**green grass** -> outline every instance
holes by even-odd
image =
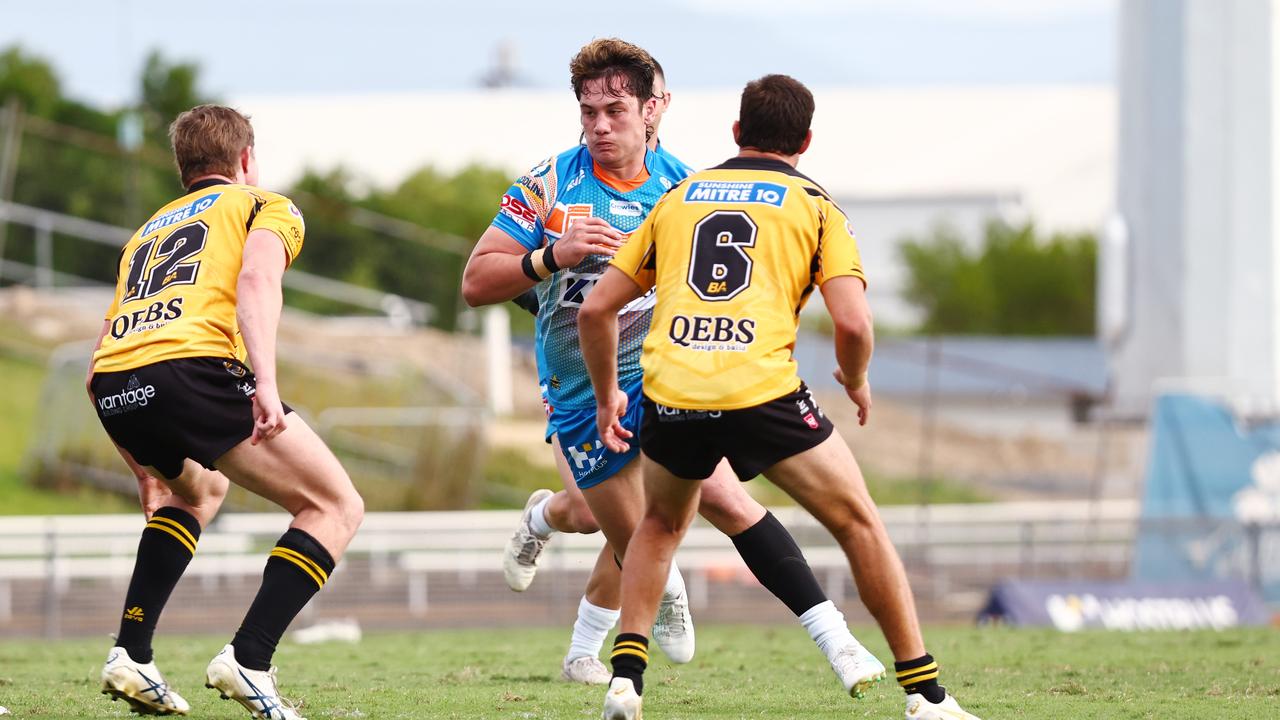
[[[985,718],[1089,719],[1114,718],[1188,719],[1273,717],[1280,702],[1280,631],[1260,629],[1189,633],[1075,634],[995,628],[931,628],[930,647],[942,664],[943,681],[968,709]],[[448,631],[370,635],[359,645],[298,646],[285,642],[276,658],[285,695],[303,699],[308,718],[485,718],[523,720],[598,718],[603,690],[558,682],[559,662],[567,639],[568,629]],[[884,684],[858,703],[843,695],[823,660],[797,627],[712,626],[699,628],[698,655],[690,665],[673,667],[658,659],[646,678],[646,718],[673,720],[712,718],[801,718],[805,719],[902,718],[902,693]],[[127,706],[99,696],[96,676],[107,649],[103,639],[56,642],[7,641],[0,645],[0,701],[19,719],[126,717]],[[170,682],[192,702],[192,717],[230,720],[248,715],[203,687],[203,666],[226,638],[160,638],[156,655]],[[859,634],[882,659],[888,657],[878,632],[864,629]]]
[[[549,465],[532,463],[523,451],[507,448],[501,448],[490,451],[484,467],[484,476],[489,494],[482,505],[487,508],[521,507],[530,492],[541,487],[559,489],[562,485],[556,470]],[[919,503],[924,496],[933,504],[990,502],[992,498],[973,487],[946,479],[927,480],[922,489],[920,481],[893,479],[869,474],[866,478],[869,491],[879,505],[909,505]],[[789,505],[795,504],[786,493],[761,476],[747,484],[748,491],[763,504],[770,506]]]
[[[23,459],[30,441],[46,371],[42,363],[0,354],[0,377],[4,377],[5,391],[0,393],[0,416],[6,419],[5,432],[0,433],[0,513],[11,515],[131,512],[137,510],[136,505],[117,495],[85,488],[72,492],[57,492],[33,486],[24,480],[21,473]]]

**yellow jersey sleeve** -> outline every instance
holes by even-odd
[[[273,232],[282,240],[287,256],[287,265],[291,265],[301,250],[304,241],[305,225],[301,212],[297,208],[287,197],[273,193],[264,193],[261,197],[262,203],[250,220],[249,231],[262,229]]]
[[[656,207],[636,231],[632,233],[615,255],[610,264],[622,271],[636,283],[643,290],[647,291],[655,285],[656,277],[656,261],[653,225],[659,209]]]
[[[825,205],[820,240],[818,270],[814,280],[818,287],[834,277],[850,276],[857,277],[866,285],[867,281],[861,264],[860,255],[851,225],[843,212],[832,202],[823,198],[820,202]]]

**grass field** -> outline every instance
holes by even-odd
[[[942,663],[943,681],[969,709],[985,718],[1119,718],[1186,719],[1280,717],[1280,631],[1273,629],[1191,633],[1075,634],[990,628],[942,628],[929,631],[930,648]],[[284,694],[304,701],[308,718],[423,718],[536,720],[598,718],[603,691],[556,680],[568,630],[541,629],[525,631],[450,631],[369,635],[360,645],[297,646],[285,642],[277,655]],[[858,703],[843,695],[826,664],[798,627],[700,627],[695,662],[676,668],[659,659],[646,678],[647,719],[756,718],[902,718],[902,692],[885,684]],[[0,643],[0,701],[19,719],[125,717],[127,707],[98,694],[97,675],[110,641],[102,639],[55,642],[7,641]],[[203,687],[203,667],[226,638],[198,637],[159,640],[156,655],[170,682],[192,702],[192,717],[235,720],[248,714]],[[888,658],[878,632],[865,629],[859,634],[880,657]]]
[[[0,392],[0,417],[5,418],[5,432],[0,433],[0,512],[7,514],[70,514],[116,512],[132,512],[137,508],[134,503],[119,496],[86,488],[77,492],[60,493],[31,486],[21,475],[21,464],[29,442],[46,373],[45,365],[36,361],[0,354],[0,377],[4,377],[4,392]]]

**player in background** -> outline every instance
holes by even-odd
[[[218,510],[231,481],[280,505],[295,517],[266,560],[262,584],[237,633],[206,668],[206,684],[248,709],[253,717],[271,720],[302,720],[298,712],[278,694],[272,656],[287,626],[325,583],[363,519],[363,502],[336,458],[308,425],[280,400],[276,378],[276,334],[282,303],[281,275],[302,249],[305,228],[301,214],[286,197],[259,189],[253,130],[247,117],[228,107],[202,105],[180,114],[169,131],[185,194],[157,211],[123,247],[118,265],[116,291],[97,342],[86,385],[102,424],[136,477],[146,518],[119,630],[102,672],[102,692],[129,703],[139,714],[187,714],[189,704],[169,687],[153,661],[152,636],[168,598],[195,553],[201,532]]]
[[[861,261],[847,218],[821,187],[795,169],[800,155],[808,148],[814,103],[809,89],[788,76],[770,75],[747,84],[733,132],[740,154],[717,167],[696,173],[664,197],[620,251],[578,314],[581,342],[598,401],[597,426],[604,444],[617,453],[642,445],[647,507],[623,562],[622,625],[612,652],[614,675],[604,705],[604,720],[632,720],[640,717],[648,641],[644,634],[654,614],[662,579],[712,474],[726,459],[743,479],[762,473],[828,527],[848,557],[860,596],[878,622],[894,654],[898,681],[905,688],[907,720],[973,720],[938,683],[938,666],[925,649],[907,577],[851,453],[798,376],[793,353],[800,311],[814,288],[820,288],[835,325],[836,376],[859,409],[860,424],[866,424],[871,406],[867,372],[874,341]],[[644,408],[638,443],[625,441],[637,432],[629,421],[635,400],[617,365],[617,310],[656,290],[653,326],[643,346]]]
[[[564,678],[598,684],[607,683],[610,675],[597,655],[618,617],[618,562],[643,507],[643,490],[634,452],[615,454],[602,449],[594,424],[594,401],[577,344],[576,310],[621,240],[622,232],[636,228],[660,195],[689,173],[688,168],[663,152],[654,152],[659,103],[664,111],[671,95],[649,89],[655,64],[645,51],[615,39],[589,43],[571,65],[579,96],[586,143],[544,163],[514,184],[502,201],[502,210],[475,250],[464,274],[463,295],[471,305],[504,301],[536,284],[539,293],[538,360],[550,410],[547,434],[565,449],[556,459],[563,478],[581,488],[586,508],[575,507],[575,493],[540,491],[531,496],[505,560],[511,587],[522,591],[532,579],[538,557],[552,529],[583,532],[602,526],[609,544],[601,551],[580,605],[571,645],[563,666]],[[758,579],[799,617],[851,695],[857,696],[883,676],[884,667],[852,637],[839,610],[826,598],[790,533],[742,488],[726,465],[708,484],[701,511],[710,522],[729,536]],[[673,660],[687,661],[693,652],[692,629],[682,630],[688,615],[681,578],[673,565],[664,594],[666,605],[654,626],[655,638]],[[651,305],[642,299],[624,311],[620,361],[628,368],[630,388],[639,393],[638,353],[649,324]],[[599,177],[600,168],[622,167],[619,160],[631,163],[622,177],[650,176],[627,193]],[[519,266],[545,264],[550,253],[557,271],[524,273]],[[608,162],[597,162],[599,148]],[[628,148],[619,158],[618,145]]]

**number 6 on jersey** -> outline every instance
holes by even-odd
[[[744,248],[755,247],[758,227],[746,212],[721,210],[711,213],[696,225],[693,235],[693,245],[687,280],[689,287],[704,301],[726,301],[738,295],[750,285],[753,263]]]

